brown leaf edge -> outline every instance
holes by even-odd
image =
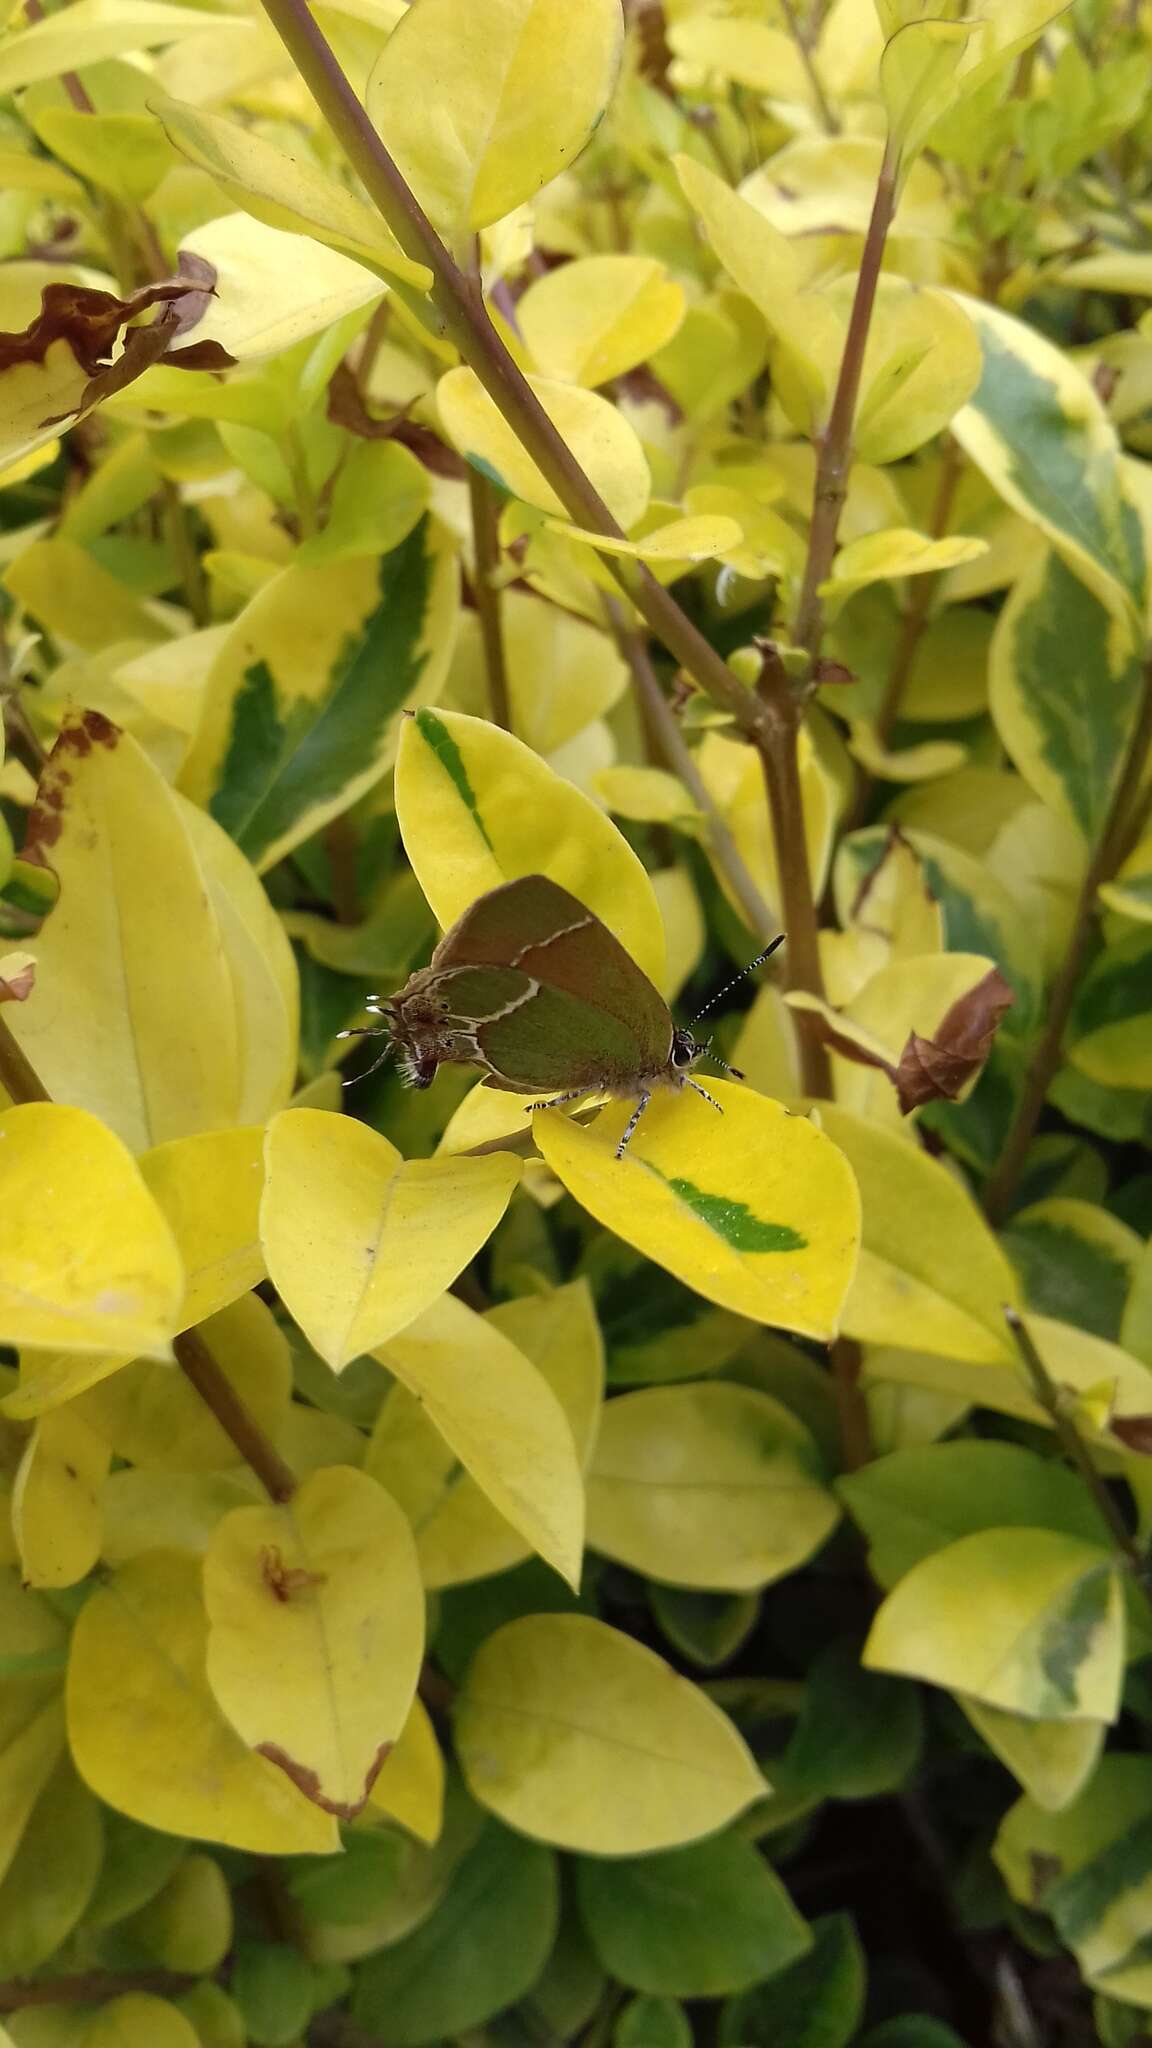
[[[0,957],[0,1002],[24,1002],[32,992],[35,983],[36,965],[34,956],[26,953],[13,953]]]
[[[66,716],[40,777],[35,800],[29,813],[21,859],[35,866],[51,868],[48,851],[60,839],[73,773],[72,763],[88,756],[97,744],[113,750],[122,738],[121,730],[102,713],[89,709]]]
[[[350,1821],[363,1811],[379,1773],[395,1746],[392,1741],[381,1744],[370,1765],[365,1780],[363,1795],[355,1802],[333,1801],[321,1791],[319,1776],[312,1768],[301,1763],[272,1741],[256,1745],[255,1752],[283,1771],[308,1801],[338,1819]]]
[[[405,447],[432,473],[457,480],[467,477],[467,464],[455,451],[450,449],[429,429],[411,420],[407,406],[386,417],[380,417],[371,412],[364,399],[351,366],[344,360],[337,367],[329,383],[326,411],[330,420],[360,438],[393,440]]]
[[[44,364],[49,349],[63,342],[87,379],[78,408],[38,422],[43,429],[75,418],[134,381],[150,365],[164,358],[186,369],[224,369],[236,360],[216,342],[208,341],[178,349],[173,345],[202,320],[209,298],[214,295],[216,273],[211,265],[189,252],[181,252],[178,277],[147,285],[124,299],[111,292],[66,281],[51,282],[42,289],[40,311],[22,332],[0,331],[0,375],[22,364]],[[152,321],[142,326],[128,326],[153,307],[161,308]],[[122,333],[125,343],[114,363],[110,358]]]
[[[911,1032],[897,1063],[867,1049],[821,1013],[812,1013],[813,1029],[828,1047],[850,1061],[883,1071],[894,1085],[903,1115],[933,1100],[956,1100],[986,1060],[1003,1015],[1015,1000],[1013,989],[995,966],[945,1014],[933,1039]]]

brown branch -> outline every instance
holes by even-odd
[[[832,568],[853,453],[853,432],[867,342],[885,245],[896,204],[897,159],[890,150],[885,153],[878,181],[829,419],[819,441],[812,521],[805,569],[793,631],[793,640],[815,664],[823,637],[823,605],[819,590]]]
[[[619,525],[549,417],[492,324],[478,286],[454,260],[388,152],[304,0],[263,0],[265,12],[290,54],[302,78],[387,225],[410,258],[427,266],[432,276],[431,298],[445,334],[454,343],[576,524],[614,539],[622,537]],[[759,705],[674,599],[643,566],[612,558],[607,564],[651,628],[677,661],[750,738],[762,731]]]
[[[75,71],[68,70],[60,74],[60,81],[75,110],[89,114],[95,112],[95,105]],[[40,0],[25,0],[25,13],[31,22],[35,23],[47,18]]]
[[[842,125],[826,95],[814,61],[811,37],[798,18],[793,0],[781,0],[782,11],[802,62],[819,116],[824,127],[829,134],[839,134]]]
[[[480,626],[488,690],[489,711],[492,722],[507,731],[513,731],[500,593],[495,580],[500,568],[500,552],[497,505],[490,481],[470,464],[467,470],[473,534],[475,575],[473,589]]]
[[[1099,888],[1111,879],[1126,855],[1132,813],[1141,811],[1141,787],[1152,741],[1152,659],[1145,662],[1140,705],[1114,794],[1084,875],[1063,960],[1049,994],[1043,1029],[1032,1053],[1023,1090],[999,1161],[984,1190],[984,1209],[992,1222],[1001,1222],[1009,1208],[1051,1084],[1061,1061],[1063,1038],[1097,921]]]
[[[832,1379],[843,1467],[848,1472],[856,1471],[870,1463],[875,1454],[868,1405],[860,1380],[862,1361],[861,1347],[855,1340],[841,1336],[834,1342],[831,1352]]]
[[[943,571],[912,578],[912,588],[884,691],[874,721],[875,734],[881,743],[886,744],[898,719],[901,705]],[[930,536],[937,540],[947,533],[962,467],[958,445],[949,434],[944,442],[936,494],[929,523]]]
[[[232,1387],[197,1330],[191,1329],[174,1338],[173,1347],[177,1362],[240,1453],[275,1501],[290,1499],[296,1488],[296,1478]],[[15,1103],[48,1102],[53,1099],[0,1015],[0,1081]]]
[[[296,1477],[235,1391],[197,1329],[193,1328],[174,1338],[173,1349],[178,1365],[273,1500],[282,1503],[293,1497],[297,1487]]]
[[[788,934],[787,969],[789,987],[824,997],[817,914],[807,853],[798,746],[803,710],[777,650],[769,643],[761,643],[763,667],[759,693],[767,714],[768,736],[759,751],[766,786],[785,928]],[[796,1020],[804,1090],[808,1095],[827,1096],[831,1091],[831,1073],[828,1053],[817,1030],[818,1020],[802,1013]]]
[[[609,598],[605,606],[623,656],[628,664],[641,708],[666,766],[682,781],[707,823],[709,844],[716,863],[730,887],[750,931],[764,943],[775,933],[778,921],[758,889],[740,853],[736,841],[711,794],[657,678],[643,633],[628,628],[619,604]]]
[[[98,1970],[52,1980],[23,1982],[17,1979],[0,1982],[0,2013],[12,2013],[25,2007],[58,2004],[86,2005],[136,1992],[144,1992],[171,1997],[189,1990],[197,1980],[191,1975],[159,1969],[130,1972],[105,1972]]]

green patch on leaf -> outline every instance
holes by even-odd
[[[765,1221],[757,1216],[743,1203],[722,1195],[704,1191],[685,1178],[664,1176],[646,1160],[646,1165],[711,1229],[735,1250],[744,1253],[790,1252],[808,1249],[808,1240],[790,1226]]]
[[[253,861],[292,833],[297,821],[339,795],[358,778],[381,745],[386,728],[418,683],[425,657],[424,638],[433,565],[428,543],[428,521],[424,518],[402,544],[379,561],[378,601],[356,632],[349,635],[332,672],[327,693],[318,699],[300,698],[285,717],[270,669],[262,661],[251,666],[233,704],[231,729],[218,788],[210,801],[211,812]]]
[[[423,707],[415,714],[417,727],[422,737],[441,763],[489,849],[494,850],[486,828],[457,742],[443,722],[433,711]]]
[[[1075,1710],[1079,1700],[1079,1681],[1081,1670],[1091,1654],[1097,1634],[1108,1625],[1110,1617],[1110,1569],[1106,1566],[1080,1580],[1061,1604],[1040,1647],[1039,1664],[1057,1696],[1052,1711]]]
[[[467,463],[487,480],[506,497],[511,495],[509,486],[496,468],[484,457],[472,451],[468,451],[465,456]]]

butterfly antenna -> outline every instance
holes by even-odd
[[[746,1079],[744,1072],[732,1066],[712,1051],[709,1043],[703,1050],[703,1056],[713,1063],[738,1080]]]
[[[714,1007],[729,991],[766,961],[779,947],[784,941],[786,934],[781,933],[753,960],[726,984],[721,987],[695,1015],[691,1020],[692,1024]]]

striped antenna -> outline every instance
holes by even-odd
[[[753,960],[725,985],[721,987],[695,1015],[690,1021],[694,1024],[711,1009],[733,988],[768,959],[784,942],[786,934],[781,933]]]

